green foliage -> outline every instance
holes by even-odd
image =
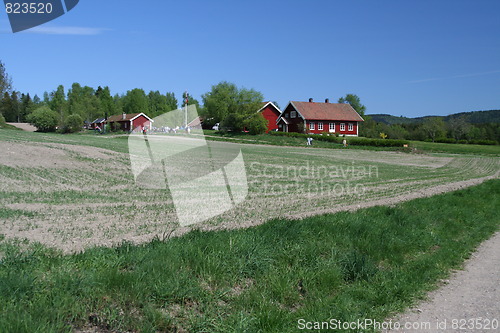
[[[61,127],[61,132],[66,133],[75,133],[81,131],[83,127],[83,120],[81,116],[77,114],[72,114],[67,117],[64,124]]]
[[[123,99],[123,112],[128,114],[137,113],[146,113],[149,117],[149,101],[143,89],[136,89],[129,90]]]
[[[212,87],[211,91],[202,96],[204,107],[203,113],[205,125],[211,128],[214,124],[219,123],[228,130],[243,130],[248,119],[251,119],[260,107],[263,100],[263,95],[255,90],[242,88],[239,90],[235,84],[224,81]]]
[[[153,118],[170,111],[177,109],[177,100],[173,93],[167,93],[166,95],[162,95],[159,91],[151,91],[148,95],[148,103],[149,111],[148,115]]]
[[[347,141],[349,145],[363,146],[386,147],[404,147],[402,146],[410,143],[406,140],[380,139],[374,139],[354,137],[348,137]],[[289,132],[269,132],[270,135],[279,136],[295,137],[299,137],[303,138],[312,137],[314,140],[331,142],[341,144],[343,139],[333,135],[328,136],[315,134],[314,135],[308,134]]]
[[[346,96],[344,97],[339,98],[338,103],[349,103],[360,116],[363,117],[365,113],[366,109],[366,107],[361,103],[360,99],[357,95],[353,94],[346,94]]]
[[[256,113],[255,115],[245,120],[244,124],[246,128],[249,132],[250,134],[255,135],[264,133],[267,129],[267,122],[268,122],[261,113]]]
[[[12,80],[6,71],[5,65],[1,60],[0,62],[0,96],[3,96],[5,92],[6,93],[10,93],[12,90]]]
[[[64,121],[66,117],[68,114],[68,105],[65,94],[64,87],[63,85],[59,85],[56,90],[57,91],[53,91],[50,95],[50,99],[48,102],[48,106],[58,114],[61,121]]]
[[[442,138],[445,134],[445,126],[444,122],[441,118],[437,117],[433,117],[425,120],[421,127],[423,131],[427,134],[429,138],[431,138],[432,142],[433,142],[438,138]]]
[[[29,115],[27,120],[41,132],[51,132],[55,131],[59,121],[59,117],[58,113],[46,106],[44,106],[39,108],[34,111]]]

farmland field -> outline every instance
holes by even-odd
[[[0,129],[0,234],[8,238],[26,239],[70,252],[77,252],[93,246],[118,244],[124,240],[141,243],[172,234],[179,235],[190,229],[179,227],[170,191],[146,189],[136,185],[131,171],[126,137],[118,137],[91,135],[66,135],[31,133]],[[500,158],[491,156],[439,154],[416,154],[403,152],[254,145],[241,145],[247,173],[249,192],[245,201],[231,210],[194,227],[204,230],[247,227],[259,224],[273,218],[296,218],[343,210],[349,210],[381,204],[389,204],[457,189],[499,176]]]

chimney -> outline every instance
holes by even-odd
[[[313,102],[313,98],[309,98],[309,102],[312,103]]]
[[[325,103],[329,103],[329,98],[326,98],[325,101]]]
[[[125,120],[126,118],[126,113],[123,113],[122,116],[122,120]]]

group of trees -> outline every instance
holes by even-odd
[[[212,90],[202,95],[203,104],[204,108],[200,112],[203,117],[205,126],[211,127],[219,122],[220,128],[224,130],[239,131],[246,129],[252,134],[258,134],[264,132],[267,128],[267,121],[262,114],[255,112],[261,108],[263,100],[263,94],[253,89],[239,88],[234,84],[224,81],[216,85],[212,86]]]
[[[410,123],[396,124],[387,124],[375,121],[369,116],[364,116],[365,121],[360,128],[360,135],[365,137],[376,138],[386,135],[389,139],[401,139],[438,142],[453,143],[478,143],[493,144],[500,141],[500,123],[493,122],[473,124],[467,121],[462,117],[452,118],[448,121],[444,121],[443,117],[426,117],[423,121]]]

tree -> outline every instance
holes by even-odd
[[[148,113],[151,118],[156,117],[162,114],[173,110],[174,109],[170,109],[168,104],[167,103],[167,98],[158,91],[150,91],[148,95],[148,103],[149,111]]]
[[[124,96],[123,107],[123,112],[128,114],[133,113],[144,113],[149,116],[148,102],[148,98],[145,93],[143,89],[136,88],[126,92],[128,93]]]
[[[51,132],[55,131],[59,121],[59,114],[46,106],[42,106],[31,113],[28,117],[28,122],[35,126],[40,132]]]
[[[32,99],[31,98],[29,93],[27,94],[22,94],[21,99],[21,103],[19,115],[20,122],[25,122],[28,115],[35,109],[35,105]]]
[[[110,90],[108,86],[103,87],[105,88],[98,87],[97,92],[96,90],[96,95],[99,100],[101,104],[100,110],[101,116],[104,115],[112,115],[116,113],[116,106],[110,92]]]
[[[349,103],[358,114],[363,117],[365,113],[366,109],[366,108],[362,103],[361,105],[360,99],[357,95],[353,94],[346,94],[346,96],[344,97],[339,98],[338,103]]]
[[[63,85],[59,85],[57,89],[50,94],[50,99],[48,103],[48,105],[51,109],[59,114],[60,123],[64,123],[65,119],[67,115],[67,103]]]
[[[6,92],[9,93],[12,91],[12,80],[8,74],[7,74],[4,63],[0,61],[0,96],[3,96]]]
[[[3,93],[3,96],[0,102],[0,112],[3,116],[6,121],[8,122],[12,121],[10,120],[12,107],[12,102],[10,94],[7,91]]]
[[[16,122],[20,122],[20,109],[21,107],[18,95],[18,92],[14,91],[13,91],[11,95],[11,112],[10,110],[11,118],[6,121]]]
[[[42,102],[39,96],[35,94],[33,98],[33,102],[35,107],[37,107],[41,106]]]
[[[166,101],[167,107],[169,110],[176,110],[178,107],[178,102],[173,92],[167,92],[165,96],[166,97]]]
[[[229,130],[242,130],[245,126],[245,122],[253,116],[260,107],[263,100],[263,94],[252,89],[238,89],[235,84],[224,81],[212,87],[211,91],[202,96],[204,107],[202,114],[204,117],[204,123],[210,127],[219,122],[222,127],[226,127]]]
[[[445,129],[445,125],[443,119],[438,117],[430,117],[432,118],[427,118],[424,122],[421,127],[422,129],[432,141],[433,142],[438,138],[443,137],[446,133]]]
[[[465,120],[465,117],[456,117],[458,118],[453,118],[449,120],[448,125],[451,137],[452,137],[456,140],[459,140],[465,138],[465,135],[469,132],[470,128],[470,124]]]

